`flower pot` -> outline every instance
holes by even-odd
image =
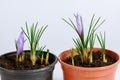
[[[0,68],[1,80],[54,80],[52,78],[53,72],[55,65],[57,62],[57,58],[54,54],[50,53],[49,55],[49,59],[50,57],[53,61],[51,64],[45,67],[40,69],[28,70],[11,70],[3,68],[0,66]],[[15,55],[15,53],[17,52],[11,52],[3,55],[7,56]],[[24,51],[27,52],[29,51]]]
[[[120,58],[118,54],[112,51],[106,49],[106,53],[110,56],[116,60],[118,60],[113,64],[108,66],[100,67],[91,68],[87,67],[79,67],[70,65],[64,62],[64,60],[66,60],[69,56],[70,58],[70,50],[67,50],[61,53],[58,58],[60,63],[61,63],[62,71],[63,69],[64,80],[114,80],[115,74],[117,67],[118,63],[120,62]],[[100,48],[94,48],[94,51],[102,50]],[[74,55],[77,55],[77,53],[74,53]]]

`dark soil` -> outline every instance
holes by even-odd
[[[96,52],[93,52],[93,63],[88,63],[90,62],[84,63],[82,63],[79,55],[76,55],[74,58],[74,60],[75,66],[88,67],[100,67],[110,65],[116,62],[116,60],[112,58],[108,55],[106,55],[107,61],[107,63],[105,63],[103,62],[101,52],[97,51],[99,52],[94,53]],[[69,64],[72,65],[72,62],[71,57],[69,58],[67,58],[64,62]]]
[[[36,62],[36,65],[34,66],[33,67],[30,59],[30,55],[29,52],[26,52],[24,62],[16,62],[16,54],[15,53],[8,55],[4,55],[0,56],[0,67],[7,68],[5,69],[18,70],[30,70],[43,68],[44,67],[49,65],[45,65],[40,63],[40,59],[39,58]],[[54,61],[54,59],[53,58],[49,58],[49,64],[53,63]],[[50,56],[51,56],[51,55],[50,54]]]

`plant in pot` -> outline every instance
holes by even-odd
[[[105,36],[105,32],[103,36],[101,32],[99,36],[96,31],[105,21],[106,20],[102,20],[101,22],[101,17],[95,19],[95,15],[93,15],[91,19],[90,24],[87,35],[86,37],[85,34],[86,32],[84,30],[82,18],[79,14],[75,15],[74,15],[76,20],[76,26],[74,23],[72,20],[72,19],[69,18],[69,21],[63,18],[63,20],[73,28],[78,35],[78,38],[74,39],[73,40],[75,44],[75,48],[74,48],[67,50],[63,51],[58,57],[60,64],[61,62],[62,71],[63,69],[64,80],[114,80],[115,72],[117,68],[118,62],[119,64],[120,59],[119,55],[115,52],[111,50],[106,49],[105,44],[106,37]],[[101,48],[98,48],[94,47],[94,46],[96,39],[100,44]]]
[[[46,30],[47,26],[48,25],[44,26],[43,26],[39,29],[37,29],[38,23],[35,24],[33,23],[29,30],[28,24],[26,22],[26,30],[22,28],[22,32],[21,32],[19,37],[18,40],[15,41],[16,51],[10,52],[0,56],[0,68],[1,80],[53,80],[52,75],[53,75],[53,71],[56,63],[57,63],[57,57],[53,54],[49,52],[49,49],[46,50],[48,51],[44,51],[45,46],[43,47],[39,47],[38,44],[41,37],[44,31]],[[23,50],[24,44],[24,42],[27,40],[24,40],[24,35],[26,36],[29,42],[30,46],[30,50]]]

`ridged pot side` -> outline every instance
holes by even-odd
[[[120,58],[118,54],[110,50],[107,50],[106,48],[106,53],[114,59],[118,61],[113,64],[108,66],[100,67],[91,68],[83,67],[79,67],[70,65],[64,62],[65,59],[66,61],[66,58],[70,57],[70,50],[67,50],[61,53],[58,58],[60,63],[61,63],[61,65],[63,72],[64,80],[114,80],[116,70],[119,62],[120,62]],[[99,51],[97,50],[101,51],[101,49],[99,48],[94,48],[93,51]],[[76,51],[75,53],[74,51],[74,55],[77,55]]]
[[[49,65],[45,67],[40,69],[30,70],[10,70],[0,67],[1,80],[53,80],[53,72],[55,65],[57,62],[57,58],[54,54],[50,53],[49,56],[50,54],[50,59],[51,57],[53,61],[54,62]],[[7,53],[4,55],[12,55],[16,52],[9,52],[11,53]]]

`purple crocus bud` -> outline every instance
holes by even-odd
[[[25,33],[21,32],[19,37],[18,40],[17,45],[18,51],[18,55],[21,55],[23,50],[24,44],[24,34]]]
[[[76,21],[77,27],[79,34],[80,38],[82,38],[82,33],[83,29],[80,17],[81,16],[77,13],[76,17]]]

